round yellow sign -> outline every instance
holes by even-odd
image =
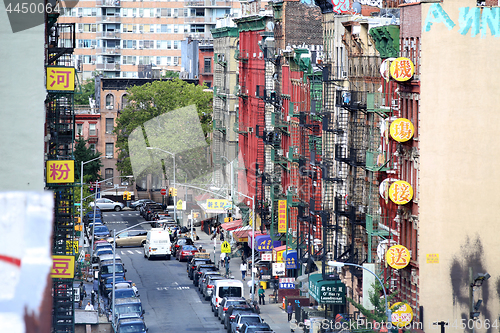
[[[411,308],[408,304],[401,302],[397,302],[391,306],[392,313],[391,320],[392,324],[400,328],[406,326],[410,324],[413,318],[413,313]]]
[[[414,126],[411,121],[405,118],[398,118],[391,123],[390,128],[390,134],[393,139],[398,142],[405,142],[409,140],[413,137],[414,133]]]
[[[389,188],[389,197],[394,203],[399,205],[403,205],[411,201],[413,196],[413,191],[412,187],[409,183],[405,181],[400,180],[391,184]]]
[[[412,78],[414,71],[414,65],[410,59],[402,57],[398,58],[391,62],[390,69],[390,73],[391,77],[397,81],[406,81]]]
[[[387,250],[386,255],[386,263],[391,267],[395,269],[401,269],[407,266],[411,259],[410,252],[405,246],[401,245],[393,245]]]

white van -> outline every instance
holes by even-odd
[[[171,245],[170,236],[167,230],[165,230],[162,228],[153,228],[148,231],[146,240],[144,244],[144,257],[150,260],[152,256],[165,256],[168,261],[171,257]]]
[[[211,301],[212,309],[217,313],[218,309],[223,297],[245,297],[244,290],[244,285],[242,281],[231,279],[225,279],[223,280],[215,280],[212,295]]]

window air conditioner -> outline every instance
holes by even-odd
[[[157,13],[156,18],[160,18],[160,14],[159,16]]]
[[[131,15],[134,17],[136,17],[136,14]],[[136,0],[134,0],[134,1],[135,1]]]
[[[78,32],[81,33],[84,31],[82,29],[78,29]]]
[[[247,132],[249,133],[253,133],[253,127],[247,127]]]
[[[106,106],[106,109],[110,110],[113,109],[113,106],[109,105],[111,106]]]
[[[347,71],[341,71],[341,77],[343,78],[347,78],[348,76],[348,75]]]

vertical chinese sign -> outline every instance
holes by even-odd
[[[47,91],[75,91],[75,67],[46,67],[46,85]]]
[[[413,195],[413,191],[412,187],[408,182],[399,180],[390,185],[388,193],[390,198],[394,203],[398,205],[402,205],[406,204],[412,200]]]
[[[70,279],[74,278],[75,258],[74,256],[58,255],[52,255],[53,263],[50,275],[53,278],[57,278]]]
[[[46,175],[47,183],[74,183],[74,160],[47,160]]]
[[[287,200],[278,200],[278,233],[284,233],[286,232],[287,224]]]
[[[400,82],[407,81],[413,77],[414,73],[414,65],[410,59],[402,57],[394,59],[390,66],[390,71],[391,77],[395,80]]]
[[[386,261],[389,266],[395,269],[401,269],[407,266],[411,259],[410,252],[405,246],[401,245],[394,245],[389,248],[386,253]]]

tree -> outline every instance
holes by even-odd
[[[195,164],[204,160],[203,147],[192,145],[186,135],[173,137],[177,131],[181,133],[183,129],[195,126],[201,126],[204,144],[208,145],[208,134],[212,129],[211,122],[213,93],[204,91],[204,86],[198,86],[175,78],[170,80],[155,81],[141,86],[135,86],[128,88],[128,103],[117,119],[114,131],[117,136],[117,141],[116,145],[119,151],[117,168],[121,174],[129,175],[133,174],[130,153],[131,137],[138,136],[135,142],[143,146],[145,141],[148,146],[150,140],[163,140],[165,149],[176,154],[177,168],[185,170],[185,176],[189,172],[200,171],[201,165]],[[197,124],[193,124],[192,119],[187,117],[190,106],[195,108],[197,116]],[[159,130],[155,135],[151,135],[152,128],[156,123],[151,123],[153,119],[158,120],[158,127],[163,126],[169,130]],[[189,151],[180,149],[179,145],[190,147]],[[169,158],[163,156],[166,163],[170,163]],[[142,159],[147,159],[148,155],[143,155]],[[187,164],[191,167],[182,168]],[[149,166],[146,171],[152,171]],[[149,138],[145,133],[149,131]],[[176,124],[174,128],[172,124]]]
[[[367,309],[362,305],[356,302],[351,298],[347,297],[347,300],[355,307],[366,317],[368,321],[374,321],[379,323],[386,322],[387,318],[385,306],[385,301],[384,297],[381,297],[383,291],[382,287],[379,282],[372,284],[372,292],[369,293],[369,299],[374,307],[373,311]],[[395,291],[386,297],[389,304],[397,295],[399,291]],[[387,285],[386,288],[387,291]]]
[[[175,71],[166,71],[164,75],[161,77],[166,78],[179,78],[179,72]]]
[[[76,142],[74,153],[75,161],[75,177],[80,180],[81,165],[81,161],[86,162],[102,155],[98,152],[94,152],[86,146],[87,141],[82,138],[78,138]],[[99,159],[92,162],[88,163],[84,165],[84,175],[83,182],[86,183],[92,181],[100,180],[101,178],[99,174],[102,165]]]
[[[75,93],[74,98],[74,104],[77,105],[89,105],[89,97],[93,96],[95,92],[95,82],[93,78],[92,79],[86,80],[81,86],[81,93]]]

